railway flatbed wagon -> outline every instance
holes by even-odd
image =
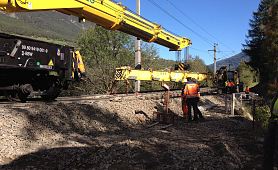
[[[3,95],[11,97],[17,96],[23,103],[31,93],[37,91],[44,99],[51,100],[55,99],[59,94],[62,88],[67,88],[68,81],[72,79],[73,62],[74,48],[69,46],[60,45],[41,41],[23,37],[0,33],[0,95]]]

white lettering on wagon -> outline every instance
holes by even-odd
[[[33,54],[33,52],[46,53],[46,54],[48,53],[48,49],[40,47],[31,46],[27,45],[23,45],[21,46],[22,52],[22,56],[32,56]]]

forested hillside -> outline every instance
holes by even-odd
[[[8,14],[0,13],[0,31],[3,32],[17,34],[27,36],[31,36],[36,38],[41,37],[62,41],[70,43],[75,42],[78,35],[82,30],[87,28],[93,25],[91,22],[81,23],[78,22],[78,18],[71,16],[52,11],[53,12],[44,12],[16,13]]]

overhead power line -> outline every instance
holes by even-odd
[[[201,52],[206,53],[207,53],[207,50],[204,50],[196,48],[190,47],[190,49]]]
[[[170,13],[155,2],[152,0],[147,0],[162,11],[177,22],[187,29],[189,30],[200,38],[204,41],[210,45],[213,45],[213,43],[205,37],[195,31],[182,22]]]
[[[209,35],[209,36],[213,38],[219,43],[220,43],[228,49],[232,51],[234,54],[234,50],[228,46],[224,43],[218,40],[218,38],[217,38],[213,35],[210,33],[204,28],[199,24],[196,22],[191,18],[183,11],[178,8],[174,3],[169,0],[165,0],[178,11],[189,20],[198,27],[204,32]]]

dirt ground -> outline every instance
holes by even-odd
[[[172,169],[260,169],[262,158],[262,143],[255,134],[256,129],[252,129],[252,122],[240,116],[231,116],[225,113],[223,98],[215,96],[203,96],[200,105],[200,109],[205,117],[205,121],[193,122],[185,122],[182,117],[180,99],[171,99],[170,110],[179,117],[172,126],[165,128],[165,124],[158,124],[153,126],[153,112],[161,108],[161,99],[149,99],[133,96],[134,97],[118,98],[84,102],[62,103],[58,101],[51,103],[35,103],[0,105],[0,169],[126,169]]]

